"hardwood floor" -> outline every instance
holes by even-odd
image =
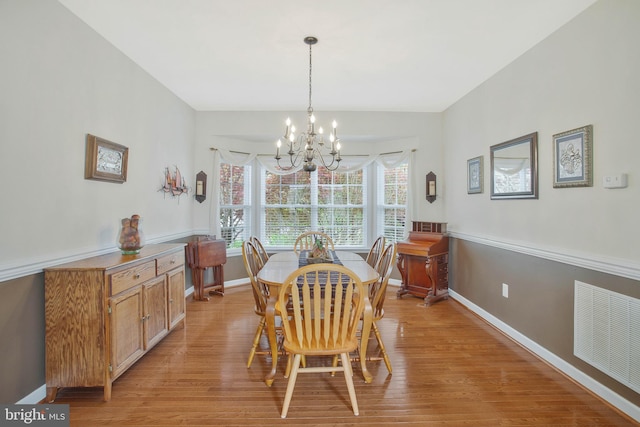
[[[283,357],[279,362],[280,374],[270,389],[262,380],[269,369],[267,356],[257,355],[251,368],[246,369],[246,361],[258,320],[252,309],[253,299],[249,287],[228,288],[224,297],[215,296],[208,302],[188,301],[186,324],[169,335],[114,383],[111,402],[102,402],[102,389],[61,389],[55,403],[70,403],[71,426],[262,426],[285,425],[329,426],[340,425],[395,426],[399,425],[432,426],[632,426],[637,424],[507,338],[453,300],[445,300],[425,309],[420,299],[407,296],[400,300],[395,299],[396,288],[390,288],[385,304],[386,314],[379,326],[393,365],[393,375],[388,375],[383,361],[370,361],[367,366],[375,377],[371,385],[363,382],[358,363],[353,364],[360,416],[353,415],[343,377],[324,374],[299,376],[287,419],[279,418],[287,382],[282,376],[286,362]],[[375,354],[377,347],[374,337],[369,344],[369,354]]]

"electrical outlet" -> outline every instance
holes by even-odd
[[[504,283],[502,285],[502,296],[506,298],[508,298],[509,289],[509,285]]]

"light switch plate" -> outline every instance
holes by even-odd
[[[616,188],[627,188],[627,173],[622,173],[617,175],[605,176],[603,178],[603,187],[611,189]]]

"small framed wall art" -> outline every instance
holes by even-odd
[[[593,132],[592,125],[588,125],[583,127],[553,135],[554,178],[553,183],[553,188],[580,187],[588,187],[592,186],[592,136]]]
[[[483,156],[479,156],[468,160],[467,163],[467,193],[472,194],[483,193]]]
[[[128,148],[123,146],[87,133],[86,145],[85,164],[85,179],[89,179],[119,183],[124,183],[127,177]]]

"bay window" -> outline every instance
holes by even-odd
[[[310,230],[318,230],[331,235],[338,249],[367,249],[377,235],[384,235],[389,242],[402,240],[405,235],[411,201],[408,193],[411,157],[409,152],[398,152],[375,156],[362,156],[358,159],[352,159],[342,171],[330,171],[320,165],[312,174],[301,170],[285,175],[266,159],[256,155],[218,150],[225,155],[216,154],[219,168],[214,186],[219,188],[218,206],[213,207],[219,219],[213,228],[214,234],[218,233],[227,243],[227,247],[233,252],[241,247],[242,242],[252,236],[258,236],[263,244],[272,250],[283,250],[292,247],[298,235]]]

